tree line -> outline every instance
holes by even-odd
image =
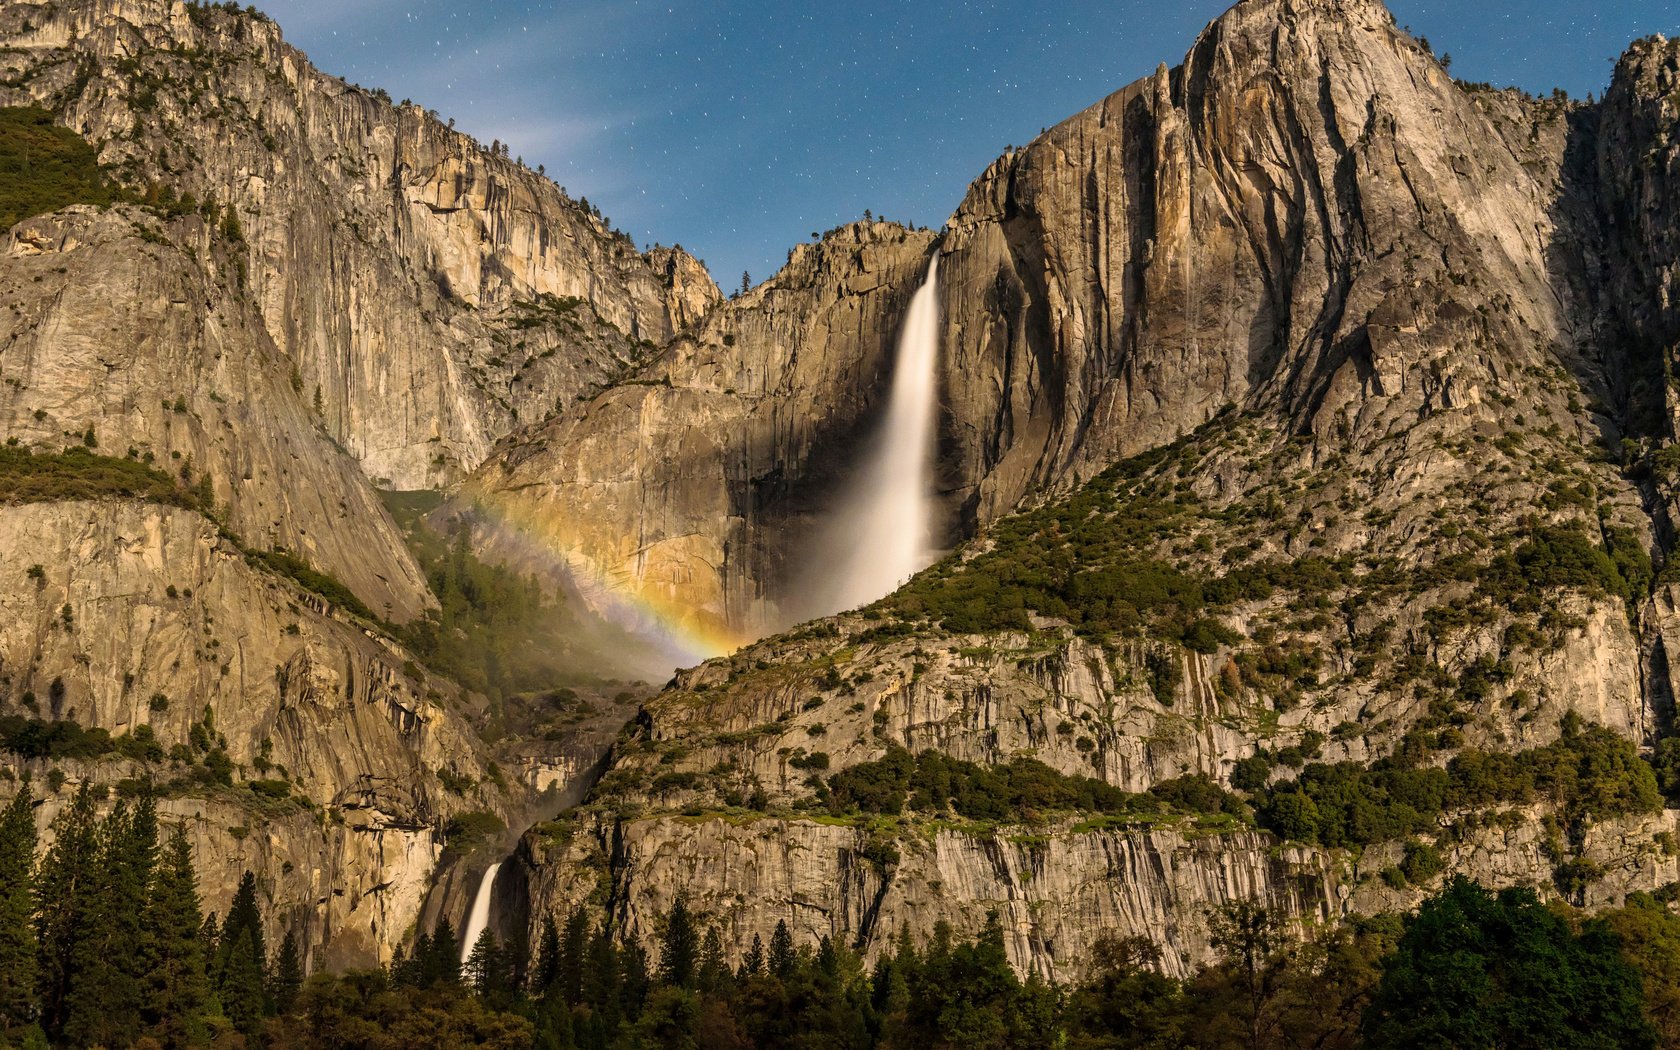
[[[162,829],[150,795],[118,800],[101,819],[95,789],[83,785],[53,823],[52,845],[38,856],[33,790],[27,781],[0,814],[0,1047],[184,1047],[379,1050],[418,1046],[615,1050],[658,1047],[929,1048],[1374,1048],[1423,1046],[1597,1048],[1680,1045],[1680,919],[1670,909],[1676,894],[1631,896],[1625,906],[1590,917],[1521,888],[1492,892],[1460,877],[1407,916],[1379,916],[1308,929],[1253,901],[1232,902],[1205,916],[1215,958],[1186,977],[1169,976],[1160,949],[1144,938],[1099,938],[1082,981],[1062,984],[1011,968],[1004,930],[995,913],[973,939],[959,938],[943,923],[922,943],[904,931],[869,965],[853,947],[827,936],[800,945],[785,921],[736,960],[726,956],[721,927],[679,897],[659,925],[653,953],[581,908],[539,922],[535,944],[503,943],[487,929],[466,955],[447,920],[381,968],[306,976],[290,934],[270,958],[254,875],[246,871],[224,919],[203,914],[185,829]]]
[[[725,955],[720,931],[679,897],[662,922],[655,958],[577,909],[559,921],[546,918],[534,946],[502,944],[486,929],[462,967],[456,934],[446,922],[387,969],[310,977],[291,1012],[267,1022],[262,1046],[388,1049],[416,1045],[595,1050],[658,1048],[895,1048],[981,1050],[1011,1048],[1295,1048],[1396,1050],[1413,1047],[1645,1048],[1675,1044],[1680,1034],[1680,920],[1655,898],[1635,894],[1624,907],[1591,919],[1521,888],[1495,892],[1457,878],[1408,916],[1387,915],[1307,930],[1254,901],[1231,902],[1206,916],[1215,959],[1184,978],[1166,976],[1160,949],[1144,938],[1100,938],[1084,981],[1063,985],[1013,970],[995,913],[974,939],[959,939],[942,923],[924,944],[902,931],[870,967],[849,947],[828,937],[801,946],[781,922],[766,945],[759,937],[733,966]]]
[[[304,979],[295,940],[288,934],[270,959],[253,874],[244,873],[225,919],[203,914],[190,847],[183,825],[161,830],[152,794],[117,801],[104,818],[98,817],[96,791],[85,782],[52,824],[52,844],[39,858],[32,785],[27,778],[0,816],[0,1047],[178,1047],[237,1046],[260,1032],[266,1018],[292,1009]]]

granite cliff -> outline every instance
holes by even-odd
[[[992,771],[1027,759],[1063,776],[1181,800],[1191,783],[1235,786],[1274,831],[1284,811],[1347,769],[1431,768],[1456,778],[1486,754],[1548,754],[1575,746],[1578,719],[1648,749],[1672,731],[1670,478],[1675,45],[1655,38],[1631,48],[1605,101],[1591,106],[1458,82],[1375,1],[1249,0],[1208,27],[1186,57],[1003,156],[975,183],[938,241],[944,341],[942,480],[958,553],[877,606],[775,637],[685,673],[648,705],[577,822],[533,830],[522,847],[535,914],[585,900],[651,944],[659,915],[680,891],[739,948],[780,922],[873,948],[942,917],[969,931],[1000,908],[1017,965],[1077,975],[1092,933],[1157,935],[1182,967],[1206,957],[1192,920],[1210,903],[1254,895],[1314,921],[1409,901],[1419,890],[1387,872],[1406,850],[1442,851],[1451,867],[1496,882],[1535,882],[1587,904],[1672,881],[1665,817],[1650,809],[1515,832],[1538,816],[1517,799],[1442,809],[1414,832],[1289,853],[1223,824],[1229,810],[1072,827],[1013,811],[985,819],[905,794],[856,816],[858,784],[893,785],[912,755],[930,751]],[[749,551],[756,521],[781,521],[783,494],[764,479],[821,472],[819,453],[794,440],[763,454],[723,412],[700,413],[682,436],[704,459],[613,455],[646,442],[641,417],[587,410],[550,426],[542,453],[481,471],[468,490],[517,508],[566,491],[574,520],[592,519],[589,489],[570,486],[584,447],[594,476],[635,459],[634,490],[665,529],[664,493],[706,491]],[[712,556],[657,580],[671,598],[700,593],[737,630],[761,632],[739,593],[785,600],[789,576],[771,560]],[[635,403],[671,411],[713,370],[780,361],[780,340],[693,347]],[[857,401],[878,403],[884,370],[872,369]],[[725,499],[730,491],[754,493],[750,514]],[[684,522],[654,540],[696,535]]]
[[[6,768],[128,789],[147,774],[170,784],[167,813],[190,821],[212,904],[251,866],[317,964],[384,958],[437,915],[460,917],[485,862],[514,848],[497,884],[497,927],[510,936],[576,904],[650,945],[679,893],[738,950],[785,920],[803,942],[834,934],[872,953],[901,929],[975,931],[997,909],[1016,965],[1076,978],[1098,933],[1153,935],[1176,973],[1207,957],[1206,908],[1252,896],[1308,921],[1409,905],[1447,871],[1531,884],[1589,906],[1676,882],[1675,822],[1639,752],[1658,758],[1674,722],[1675,355],[1679,51],[1661,38],[1635,43],[1595,105],[1458,82],[1374,0],[1245,0],[1207,28],[1185,57],[1010,151],[978,177],[942,232],[852,223],[791,251],[782,272],[730,301],[680,248],[639,252],[581,200],[424,112],[317,72],[260,16],[158,0],[83,0],[0,9],[0,105],[36,105],[92,143],[128,198],[26,218],[0,242],[0,430],[41,456],[71,445],[167,471],[170,498],[0,498],[0,715],[78,723],[122,741],[95,760],[11,756]],[[377,489],[443,489],[434,524],[468,523],[474,555],[518,568],[639,628],[659,625],[728,655],[682,671],[614,737],[633,692],[608,689],[557,728],[426,671],[398,639],[440,599]],[[943,331],[939,499],[952,555],[872,607],[797,627],[814,536],[882,408],[898,324],[935,253]],[[545,717],[576,701],[555,691],[521,699]]]

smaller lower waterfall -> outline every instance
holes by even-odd
[[[461,963],[466,963],[474,946],[489,922],[496,878],[502,863],[497,861],[485,871],[477,890],[462,934],[461,949]]]

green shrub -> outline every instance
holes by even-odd
[[[51,212],[75,204],[108,205],[121,198],[121,191],[111,183],[98,162],[95,149],[73,131],[54,124],[52,114],[37,107],[0,107],[0,229],[8,228],[26,218]]]
[[[1586,726],[1572,714],[1565,717],[1560,738],[1548,746],[1514,754],[1468,750],[1457,755],[1446,768],[1414,768],[1393,757],[1366,766],[1350,763],[1308,765],[1297,779],[1272,785],[1259,805],[1259,823],[1284,838],[1336,847],[1356,847],[1421,834],[1435,829],[1444,813],[1545,799],[1558,804],[1572,839],[1578,841],[1588,822],[1627,814],[1657,812],[1662,804],[1656,776],[1631,743],[1602,726]]]
[[[453,816],[445,823],[444,836],[449,848],[456,853],[465,853],[501,835],[505,830],[505,823],[494,814],[486,811],[466,811]]]
[[[175,478],[140,461],[100,455],[82,446],[70,446],[60,453],[35,453],[16,446],[0,446],[0,502],[20,503],[117,498],[137,499],[207,512],[200,494],[178,483]]]
[[[1165,782],[1146,795],[1134,795],[1098,779],[1065,775],[1036,760],[1021,757],[1001,765],[987,767],[930,750],[915,755],[894,745],[883,758],[839,771],[828,779],[831,812],[841,815],[854,812],[896,814],[908,809],[936,815],[949,811],[970,820],[1004,822],[1031,821],[1041,815],[1062,812],[1106,814],[1227,813],[1247,819],[1247,805],[1202,775]]]

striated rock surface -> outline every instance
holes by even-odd
[[[22,222],[0,240],[0,434],[27,447],[57,448],[92,441],[104,454],[140,456],[195,483],[206,480],[231,529],[254,548],[284,548],[342,579],[376,615],[407,621],[433,603],[424,580],[358,465],[333,442],[246,298],[229,284],[238,249],[219,242],[215,229],[196,215],[163,222],[136,209],[100,213],[83,207]]]
[[[1596,107],[1459,84],[1373,0],[1246,0],[1206,29],[1178,69],[1163,68],[1002,157],[977,179],[942,234],[860,222],[795,249],[779,275],[726,304],[698,262],[676,248],[641,252],[550,182],[420,112],[319,74],[261,18],[152,0],[80,0],[0,8],[0,104],[37,103],[88,138],[154,206],[70,210],[20,223],[0,244],[0,429],[31,448],[88,442],[208,481],[220,516],[249,548],[288,548],[343,579],[380,617],[411,619],[432,599],[371,487],[460,486],[441,515],[471,519],[480,551],[550,578],[690,654],[723,651],[796,621],[823,514],[880,410],[902,313],[937,251],[943,331],[940,491],[958,551],[896,597],[682,672],[607,752],[601,724],[508,745],[516,779],[565,805],[602,778],[581,812],[531,829],[497,881],[498,928],[512,934],[580,901],[649,945],[675,895],[686,892],[736,951],[785,919],[802,942],[837,934],[871,952],[902,928],[974,931],[997,908],[1016,964],[1072,980],[1097,933],[1152,935],[1177,973],[1207,958],[1206,909],[1250,897],[1309,921],[1414,903],[1422,889],[1389,877],[1411,842],[1368,842],[1361,853],[1283,844],[1231,813],[1089,820],[1021,812],[981,825],[944,812],[836,814],[826,778],[906,748],[991,766],[1023,759],[1139,793],[1194,774],[1257,794],[1315,761],[1444,766],[1464,751],[1540,748],[1584,718],[1644,746],[1673,731],[1677,599],[1667,562],[1675,521],[1675,44],[1637,43]],[[421,671],[384,635],[260,570],[206,517],[124,501],[0,507],[0,706],[179,744],[167,813],[190,821],[213,905],[247,866],[262,868],[277,916],[331,964],[384,957],[419,923],[460,915],[498,843],[442,843],[452,816],[515,822],[536,809],[468,728],[474,701]],[[1499,884],[1534,882],[1593,906],[1676,881],[1674,811],[1596,821],[1562,836],[1541,801],[1441,817],[1424,836],[1453,869]],[[235,766],[226,784],[200,775],[206,734]],[[105,783],[132,769],[114,760],[60,772]]]
[[[296,370],[302,390],[318,396],[323,424],[371,476],[396,489],[430,488],[478,464],[498,438],[617,374],[631,359],[696,319],[720,296],[701,266],[677,249],[647,255],[543,176],[445,126],[436,116],[322,74],[265,19],[209,6],[194,9],[173,0],[79,0],[73,3],[10,3],[0,15],[0,44],[6,45],[0,104],[41,104],[100,148],[101,158],[141,185],[156,183],[214,206],[242,234],[234,264],[268,337]],[[573,316],[533,322],[529,305],[579,300]]]
[[[1590,194],[1565,175],[1566,152],[1599,111],[1459,85],[1373,0],[1248,0],[1208,27],[1182,65],[1128,87],[997,161],[972,187],[940,240],[943,346],[941,484],[965,534],[1046,494],[1072,489],[1116,459],[1176,440],[1232,404],[1313,440],[1309,464],[1346,452],[1355,467],[1406,463],[1366,498],[1424,501],[1465,480],[1462,468],[1424,467],[1432,442],[1505,429],[1508,403],[1523,402],[1568,431],[1559,442],[1576,449],[1583,434],[1617,440],[1628,419],[1582,413],[1552,371],[1608,404],[1601,326],[1594,317]],[[682,367],[653,366],[638,375],[669,390],[615,389],[548,428],[540,457],[513,443],[469,485],[527,528],[543,520],[614,521],[609,536],[636,536],[610,552],[602,541],[560,540],[579,568],[611,587],[653,592],[720,617],[734,633],[754,638],[776,623],[768,604],[797,611],[797,577],[777,570],[799,539],[772,508],[787,478],[826,476],[823,465],[856,446],[847,426],[765,443],[717,388],[751,391],[750,377],[780,374],[786,337],[757,338],[746,321],[736,344],[705,337],[672,348]],[[838,281],[809,281],[810,249],[801,248],[782,276],[718,316],[713,332],[751,314],[816,316],[847,306],[858,291],[901,313],[920,270],[907,264]],[[822,368],[852,385],[824,392],[824,403],[869,403],[898,317],[882,309],[880,319],[836,339],[813,329],[798,358],[834,358]],[[669,508],[697,504],[739,538],[724,541]],[[682,416],[682,445],[631,435],[668,430],[671,411]]]
[[[787,582],[796,577],[805,539],[823,506],[821,496],[843,477],[863,428],[884,403],[896,326],[925,266],[932,236],[882,222],[845,227],[816,244],[798,246],[777,276],[711,313],[693,334],[679,338],[634,374],[547,425],[510,439],[465,487],[462,499],[488,510],[496,526],[485,531],[482,548],[520,565],[567,572],[601,609],[653,621],[675,621],[683,633],[712,639],[703,656],[727,638],[759,634],[789,621]]]
[[[41,809],[46,821],[84,776],[109,786],[124,776],[154,776],[165,796],[164,815],[188,823],[207,901],[223,909],[245,868],[262,873],[274,923],[293,929],[320,964],[348,965],[386,958],[410,933],[444,844],[443,828],[450,815],[474,808],[511,815],[527,801],[519,784],[500,790],[486,779],[488,756],[463,717],[457,689],[418,670],[408,654],[303,590],[254,568],[197,512],[125,501],[0,505],[0,711],[106,729],[114,736],[149,733],[159,749],[154,764],[64,762],[70,780]],[[202,776],[208,743],[232,761],[229,784]],[[13,758],[5,766],[33,771],[38,790],[48,783],[49,760]],[[443,772],[474,786],[464,797],[442,786]]]
[[[1417,906],[1424,889],[1394,889],[1371,876],[1397,861],[1400,850],[1373,850],[1356,861],[1333,851],[1277,844],[1268,834],[1178,827],[1141,830],[1023,827],[984,834],[950,828],[899,841],[889,853],[864,830],[793,820],[699,817],[539,826],[522,841],[508,889],[524,888],[535,937],[543,914],[565,915],[572,907],[596,908],[656,957],[662,920],[680,894],[700,918],[718,930],[729,958],[743,957],[755,936],[767,944],[778,922],[785,922],[797,945],[814,945],[825,936],[853,945],[868,959],[892,948],[901,928],[924,941],[937,921],[948,921],[957,936],[974,936],[996,910],[1011,962],[1020,970],[1065,983],[1080,980],[1093,942],[1104,937],[1143,937],[1163,947],[1162,970],[1180,976],[1211,960],[1209,913],[1226,903],[1252,900],[1306,925]],[[1592,906],[1620,904],[1627,893],[1666,885],[1680,876],[1680,863],[1660,842],[1676,826],[1673,812],[1663,818],[1608,823],[1596,829],[1586,853],[1608,872],[1582,903]],[[1545,883],[1536,873],[1550,867],[1537,813],[1513,813],[1506,827],[1490,827],[1449,853],[1450,868],[1495,887]]]

